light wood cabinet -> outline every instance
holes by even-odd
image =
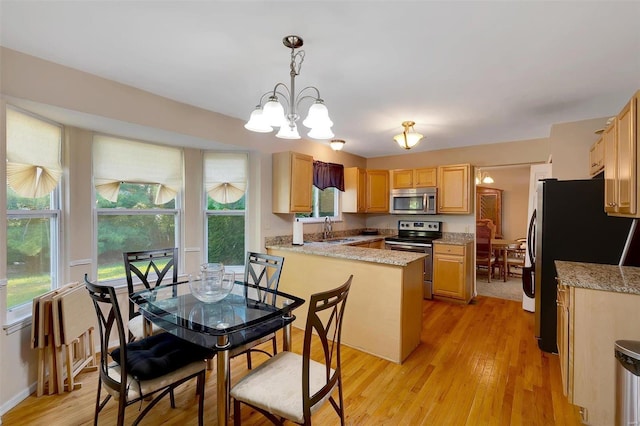
[[[459,214],[467,214],[471,213],[473,206],[471,195],[471,168],[470,164],[460,164],[458,165],[438,166],[438,213]]]
[[[503,191],[501,189],[477,186],[476,189],[476,220],[483,219],[491,219],[496,228],[495,227],[496,238],[502,238],[502,195]]]
[[[637,206],[639,195],[640,186],[638,182],[640,175],[637,170],[640,161],[638,148],[639,134],[638,121],[640,121],[638,107],[640,96],[639,90],[623,108],[613,122],[608,126],[603,135],[605,147],[605,210],[609,215],[631,217],[640,217],[640,211]]]
[[[293,152],[282,152],[272,154],[272,213],[294,213],[311,212],[312,206],[313,164],[313,157],[306,155]]]
[[[437,183],[437,167],[428,167],[430,168],[409,169],[393,170],[391,171],[392,177],[392,189],[398,189],[418,188],[427,187],[435,187]]]
[[[434,251],[433,270],[434,274],[433,279],[433,293],[435,298],[444,298],[450,300],[467,303],[471,300],[472,296],[473,272],[473,243],[470,242],[464,245],[442,244],[436,243],[433,247]]]
[[[640,340],[640,330],[637,326],[640,321],[640,295],[611,292],[563,285],[560,279],[558,285],[558,319],[557,326],[558,352],[564,393],[567,397],[569,402],[580,407],[583,423],[593,425],[615,425],[615,373],[614,344],[617,339]]]
[[[590,176],[592,177],[596,175],[601,172],[604,168],[604,140],[602,136],[591,146],[589,154],[589,164]]]
[[[345,191],[342,195],[342,211],[345,213],[385,213],[389,211],[389,172],[386,170],[367,170],[355,167],[344,169],[345,187]]]
[[[389,213],[389,174],[388,170],[366,170],[366,177],[367,181],[366,190],[366,213]]]

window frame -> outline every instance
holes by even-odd
[[[336,188],[330,187],[334,189],[334,210],[337,214],[333,216],[325,216],[299,217],[295,214],[295,218],[301,222],[306,223],[324,223],[325,218],[329,218],[333,222],[342,222],[343,218],[343,214],[341,209],[342,205],[341,195],[341,191]],[[312,196],[315,200],[312,200],[312,206],[318,208],[319,204],[317,201],[319,200],[319,194],[321,190],[314,185],[312,185]],[[316,212],[312,211],[312,215]]]
[[[35,210],[6,210],[6,227],[10,220],[30,218],[49,218],[50,236],[50,276],[51,282],[49,291],[54,290],[60,287],[62,267],[62,251],[63,229],[64,225],[62,211],[66,175],[64,172],[60,177],[56,187],[49,194],[50,199],[49,209]],[[5,300],[5,310],[3,314],[5,318],[5,326],[15,325],[30,319],[32,315],[33,302],[29,301],[9,309],[8,300]],[[47,118],[7,103],[6,108],[24,114],[57,127],[60,129],[60,141],[59,158],[60,164],[64,171],[64,145],[65,129],[64,125]],[[8,296],[9,282],[9,275],[7,270],[5,293]],[[5,197],[8,202],[8,183],[4,182],[7,187]]]
[[[244,253],[248,252],[248,242],[247,237],[249,224],[248,211],[250,184],[250,157],[248,152],[242,151],[207,151],[203,154],[202,169],[202,180],[203,184],[202,189],[204,219],[203,224],[203,239],[204,243],[203,262],[209,262],[214,261],[209,259],[209,218],[213,216],[242,216],[244,219],[244,233],[243,237]],[[207,167],[205,157],[217,154],[242,154],[245,158],[245,173],[246,185],[244,195],[244,210],[233,210],[229,209],[217,210],[211,210],[208,208],[210,196],[207,191]],[[233,272],[240,275],[244,272],[246,256],[243,256],[241,265],[225,265],[226,272]]]

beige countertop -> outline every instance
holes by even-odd
[[[469,243],[474,241],[474,237],[473,234],[455,233],[445,233],[442,238],[432,241],[436,244],[459,245],[465,245]]]
[[[562,282],[562,284],[575,287],[621,293],[626,293],[640,295],[640,268],[634,267],[562,261],[557,260],[555,263],[558,277]]]
[[[373,248],[355,247],[350,245],[371,241],[375,241],[384,239],[384,235],[375,235],[371,236],[351,236],[343,238],[337,238],[332,242],[305,242],[304,245],[298,246],[290,244],[274,245],[267,246],[268,249],[276,249],[314,255],[355,260],[360,261],[401,266],[405,266],[412,262],[424,258],[426,254],[401,251],[377,249]]]

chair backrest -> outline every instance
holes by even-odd
[[[276,256],[260,253],[248,252],[246,257],[244,279],[245,283],[255,284],[258,299],[264,303],[268,303],[275,304],[273,294],[261,290],[266,289],[277,291],[281,274],[284,258],[280,256]],[[245,291],[248,289],[245,286]]]
[[[486,257],[490,255],[492,251],[491,241],[495,236],[495,227],[491,220],[480,220],[476,222],[476,256]]]
[[[177,268],[178,260],[178,248],[161,249],[144,251],[128,252],[123,253],[124,263],[129,295],[134,292],[134,276],[148,289],[154,288],[159,285],[166,279],[171,279],[171,282],[177,282],[178,272]],[[135,308],[134,302],[129,301],[129,319],[139,315]]]
[[[127,337],[115,291],[112,286],[105,286],[91,283],[85,273],[85,284],[95,309],[98,321],[98,325],[100,344],[100,360],[99,367],[101,380],[108,387],[114,389],[118,389],[120,395],[127,395],[126,389],[127,385],[126,380],[122,380],[118,381],[109,375],[110,341],[113,330],[115,332],[120,350],[118,363],[121,367],[121,371],[122,377],[126,377]]]
[[[311,409],[314,405],[328,397],[336,385],[341,379],[340,347],[342,324],[346,302],[353,276],[352,274],[343,285],[335,289],[311,295],[304,337],[303,354],[303,407],[305,420],[311,418]],[[317,356],[321,354],[322,362],[325,366],[325,372],[326,384],[314,394],[310,396],[310,362],[312,355]],[[321,348],[311,350],[320,343]]]

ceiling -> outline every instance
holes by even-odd
[[[346,139],[345,151],[368,158],[406,153],[391,138],[402,130],[401,121],[414,120],[416,130],[426,136],[411,152],[547,137],[552,124],[614,115],[640,86],[640,2],[586,1],[501,1],[257,1],[28,1],[0,0],[0,45],[170,98],[246,121],[262,94],[272,89],[277,82],[289,83],[289,50],[282,45],[282,37],[292,33],[304,38],[305,60],[295,86],[317,86],[329,110],[336,138]]]

